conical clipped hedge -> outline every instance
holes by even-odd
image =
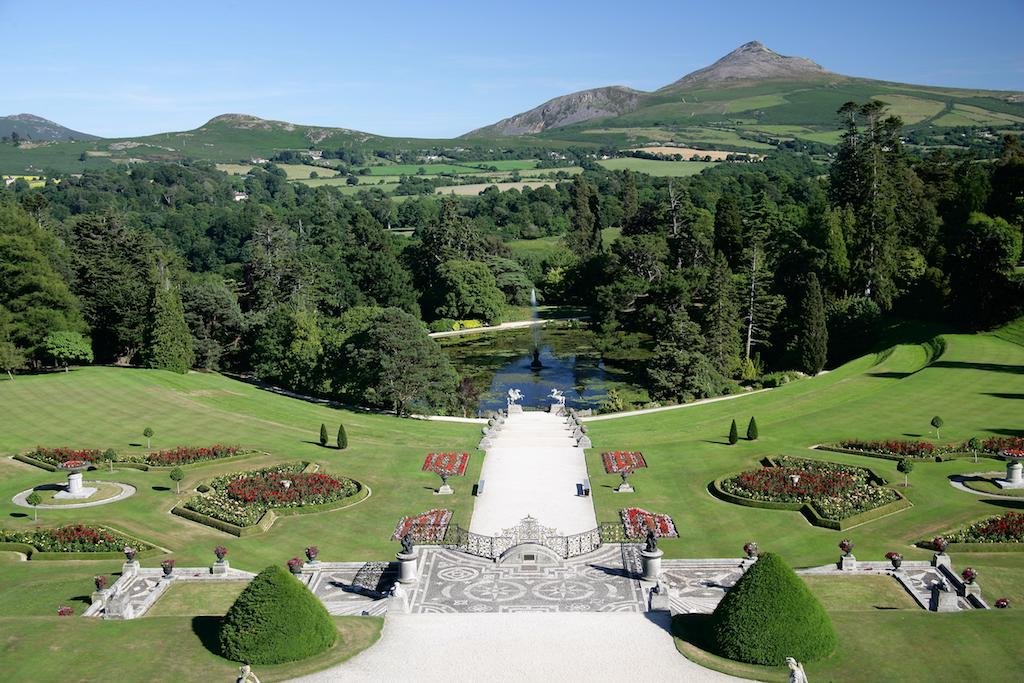
[[[739,661],[780,666],[789,655],[801,662],[818,659],[831,653],[836,647],[837,637],[830,619],[821,604],[795,572],[775,553],[763,553],[726,595],[712,615],[710,636],[717,654]]]
[[[320,653],[332,646],[337,638],[336,627],[325,607],[315,596],[282,566],[272,565],[260,572],[238,597],[223,620],[219,635],[221,654],[228,659],[255,664],[275,664],[303,659]]]

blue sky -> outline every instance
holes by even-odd
[[[748,40],[760,40],[779,53],[806,56],[835,72],[904,82],[1024,91],[1024,0],[957,2],[946,1],[774,2],[623,1],[409,2],[263,2],[259,0],[155,3],[51,0],[45,4],[0,0],[0,43],[5,59],[0,114],[30,112],[82,131],[108,136],[127,136],[193,128],[220,113],[239,112],[299,123],[340,126],[389,135],[440,137],[455,136],[574,90],[613,84],[652,90],[708,64]]]

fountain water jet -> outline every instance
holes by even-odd
[[[544,367],[539,358],[540,350],[540,325],[537,321],[539,317],[537,303],[536,291],[535,288],[531,290],[531,319],[535,321],[531,328],[532,332],[532,344],[533,348],[532,353],[533,358],[530,364],[531,370],[538,372]]]

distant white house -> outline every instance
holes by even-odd
[[[232,197],[235,202],[242,201],[248,199],[249,195],[246,192],[232,191]]]
[[[5,186],[9,186],[13,184],[16,180],[14,177],[9,176],[5,176],[4,178],[4,182]]]
[[[302,154],[314,160],[322,159],[323,154],[322,150],[303,150]]]
[[[257,157],[250,159],[250,163],[260,165],[264,164],[269,163],[269,160],[261,157]]]

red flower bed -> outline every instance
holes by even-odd
[[[1024,449],[1008,448],[1001,451],[1001,455],[1008,458],[1013,459],[1024,459]]]
[[[1024,451],[1024,437],[1015,436],[1011,437],[992,437],[985,439],[982,443],[982,450],[987,453],[997,453],[1008,450],[1017,450]]]
[[[984,520],[946,537],[949,542],[969,543],[1024,542],[1024,512],[1010,511],[1003,515]]]
[[[82,461],[88,463],[96,462],[100,459],[102,454],[100,450],[92,449],[74,449],[67,447],[48,448],[37,445],[36,449],[28,454],[32,458],[46,462],[52,465],[62,466],[62,463],[78,461]]]
[[[421,471],[426,471],[433,472],[438,474],[445,473],[451,476],[464,476],[469,459],[469,454],[465,452],[460,453],[454,452],[443,452],[439,453],[430,453],[426,457]]]
[[[647,466],[642,454],[636,451],[615,451],[602,453],[602,458],[605,470],[609,474],[625,472],[631,472],[640,468],[646,468]]]
[[[271,506],[288,506],[298,504],[317,504],[330,501],[339,497],[344,487],[344,482],[329,475],[318,473],[288,473],[274,472],[255,476],[244,476],[231,480],[226,487],[226,492],[229,497],[248,503],[259,503]]]
[[[818,471],[789,467],[769,467],[742,473],[736,480],[737,485],[753,493],[758,493],[782,500],[790,500],[801,501],[807,498],[826,496],[839,496],[851,490],[857,482],[853,475],[843,472],[822,470]]]
[[[175,466],[229,457],[236,455],[240,452],[239,447],[216,444],[206,447],[179,446],[172,449],[161,450],[145,454],[144,458],[147,463],[156,466]]]
[[[627,538],[641,538],[646,536],[648,529],[654,529],[656,537],[678,537],[678,533],[671,517],[665,514],[653,513],[634,507],[622,509],[620,513],[625,529]]]
[[[64,469],[75,469],[84,468],[89,466],[92,464],[88,461],[84,460],[70,460],[60,463],[60,467]]]
[[[445,509],[433,509],[418,515],[403,517],[398,523],[392,536],[392,540],[401,540],[407,533],[411,533],[414,541],[419,542],[439,542],[443,540],[452,515],[452,511]]]
[[[873,441],[850,440],[839,442],[838,446],[844,449],[907,457],[928,457],[956,450],[952,447],[938,447],[934,444],[926,441],[885,440]]]

